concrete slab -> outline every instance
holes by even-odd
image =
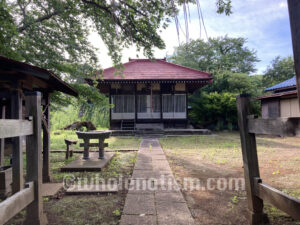
[[[182,191],[175,191],[163,192],[157,191],[155,194],[155,200],[157,203],[160,202],[167,202],[171,204],[174,202],[181,203],[185,203],[185,200],[181,192]]]
[[[138,215],[142,214],[149,215],[155,215],[156,213],[154,201],[154,194],[127,194],[127,195],[123,212],[123,214],[130,215]]]
[[[167,160],[166,156],[164,155],[152,155],[152,160]]]
[[[157,202],[156,204],[157,214],[158,224],[161,225],[171,224],[174,225],[194,225],[194,221],[190,212],[186,204],[187,203],[176,203],[174,202],[170,204],[170,202]]]
[[[118,185],[116,184],[114,185],[101,184],[97,185],[76,185],[72,186],[66,190],[66,194],[72,195],[73,194],[88,194],[107,193],[114,193],[118,192]]]
[[[152,172],[153,168],[152,163],[141,163],[141,161],[138,162],[140,163],[136,163],[134,169],[135,170],[151,170]]]
[[[146,179],[138,179],[136,180],[132,179],[128,187],[128,193],[131,194],[154,194],[156,190],[156,186],[155,183],[152,182],[152,180]]]
[[[120,225],[155,225],[157,224],[156,220],[156,216],[152,215],[123,215],[121,218],[121,220]]]
[[[106,152],[105,154],[105,158],[103,159],[98,159],[98,154],[96,153],[90,153],[90,159],[86,160],[85,160],[81,158],[73,161],[67,165],[61,168],[62,173],[63,172],[67,172],[89,171],[101,171],[101,169],[105,167],[111,160],[115,154],[114,152]]]
[[[158,179],[160,178],[160,174],[157,172],[155,172],[151,170],[134,170],[133,174],[132,175],[132,179]]]
[[[47,197],[52,196],[58,193],[59,190],[63,188],[63,184],[61,183],[43,183],[42,186],[42,195],[43,197]]]

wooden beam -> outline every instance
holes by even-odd
[[[33,133],[33,122],[31,121],[26,120],[8,119],[0,119],[0,138],[7,138],[23,136],[32,135]]]
[[[33,117],[34,129],[34,134],[30,136],[27,136],[26,147],[26,166],[27,172],[26,181],[34,181],[34,200],[27,208],[25,224],[28,225],[30,224],[43,225],[47,223],[47,219],[43,213],[42,185],[42,159],[41,136],[41,94],[38,92],[27,93],[29,94],[26,97],[26,115],[29,116],[29,115]]]
[[[4,201],[0,203],[0,223],[1,225],[6,223],[7,222],[22,210],[32,202],[33,202],[34,198],[34,186],[33,182],[32,182],[25,184],[25,189],[22,190],[16,193]]]
[[[294,60],[294,64],[295,68],[297,85],[298,95],[298,100],[299,102],[300,103],[300,57],[300,1],[298,0],[288,0],[288,5],[290,21],[291,33],[293,46]],[[300,105],[299,103],[299,107],[300,107]]]
[[[292,197],[268,185],[263,183],[262,182],[260,178],[255,178],[255,192],[258,197],[271,204],[282,211],[286,213],[292,217],[297,220],[300,220],[300,200]]]
[[[47,93],[45,93],[43,97],[43,99],[45,102],[45,104],[43,106],[43,116],[42,114],[43,122],[43,127],[42,125],[43,131],[43,182],[49,182],[51,181],[50,168],[50,95]]]
[[[243,161],[246,191],[247,192],[248,208],[250,212],[250,224],[261,224],[267,220],[267,216],[263,212],[263,202],[260,198],[255,195],[254,178],[259,176],[259,169],[257,153],[256,144],[255,134],[252,134],[248,132],[247,116],[250,114],[250,96],[245,94],[237,96],[238,122],[240,133]]]
[[[19,191],[23,188],[24,184],[23,177],[23,164],[22,143],[23,137],[16,137],[12,138],[12,146],[13,150],[12,155],[12,166],[13,174],[12,193],[15,193]],[[20,92],[17,90],[11,92],[11,119],[15,119],[18,120],[22,119],[22,100]],[[5,127],[1,126],[3,128],[5,128],[6,132],[13,131],[11,128],[16,129],[18,129],[22,126],[11,127],[7,126],[7,129],[4,123]],[[18,135],[23,131],[20,130],[13,130],[15,131],[13,132],[18,132]],[[3,132],[0,132],[3,134],[0,136],[4,137]],[[15,86],[16,90],[19,86]],[[24,126],[24,128],[26,127],[28,126]]]
[[[300,118],[258,118],[256,119],[252,118],[248,118],[248,133],[259,134],[277,135],[280,136],[300,136]]]

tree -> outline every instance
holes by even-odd
[[[88,40],[89,33],[96,30],[109,50],[109,55],[116,66],[120,66],[121,54],[122,49],[132,45],[136,46],[138,50],[143,50],[145,56],[151,58],[155,47],[161,49],[166,46],[160,36],[160,32],[167,27],[172,18],[176,17],[179,6],[194,3],[199,0],[150,0],[40,0],[0,0],[0,55],[48,69],[68,81],[74,83],[82,83],[85,77],[89,77],[100,71],[95,49]],[[231,0],[217,0],[217,12],[229,15],[231,11]],[[64,103],[70,103],[69,98],[57,93],[52,96],[52,102],[57,102],[60,106]],[[84,105],[91,96],[84,96],[88,93],[84,87],[79,89],[80,93],[87,101],[79,101]],[[102,102],[109,107],[106,100]],[[90,107],[86,105],[82,108],[86,109]],[[94,111],[89,108],[89,112]]]
[[[192,123],[197,127],[203,128],[203,127],[212,129],[221,130],[227,128],[231,130],[237,127],[237,119],[236,98],[236,94],[227,92],[220,93],[214,92],[209,93],[203,92],[197,94],[201,95],[196,98],[191,99],[190,103],[193,109],[189,115]]]
[[[250,76],[244,73],[234,73],[230,71],[220,71],[217,73],[213,74],[213,83],[204,87],[201,91],[205,91],[209,93],[212,92],[219,92],[217,93],[228,92],[237,94],[246,93],[251,94],[251,96],[255,97],[261,95],[263,91],[262,83],[262,76],[260,75],[252,75]]]
[[[240,73],[245,73],[249,74],[255,71],[255,63],[259,61],[256,55],[256,51],[248,49],[245,45],[247,40],[243,38],[232,38],[225,36],[226,37],[211,38],[206,42],[200,39],[194,40],[188,43],[182,45],[176,48],[173,55],[168,59],[171,61],[178,64],[209,72],[228,71]]]
[[[279,56],[277,56],[273,61],[272,59],[271,65],[269,65],[263,77],[262,83],[265,88],[269,87],[286,80],[295,76],[294,63],[292,56],[287,57],[283,58]]]
[[[259,61],[256,55],[256,51],[248,49],[245,45],[247,40],[243,38],[232,38],[225,36],[226,37],[211,38],[206,42],[199,39],[183,45],[176,48],[173,55],[168,59],[175,63],[208,72],[213,73],[213,83],[197,91],[194,95],[190,96],[189,101],[192,107],[190,113],[190,117],[193,124],[199,127],[206,127],[212,129],[233,129],[237,128],[236,108],[236,95],[243,93],[249,93],[254,97],[261,95],[263,90],[262,85],[262,76],[254,75],[249,76],[249,74],[255,72],[255,63]],[[259,112],[259,105],[257,101],[253,106],[255,112]]]

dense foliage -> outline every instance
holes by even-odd
[[[210,38],[207,42],[201,39],[193,40],[176,48],[173,55],[168,59],[171,61],[178,64],[209,72],[216,73],[224,71],[229,71],[239,73],[248,73],[255,72],[255,63],[259,61],[254,50],[248,49],[245,45],[247,39],[241,38],[231,38],[227,36],[215,38]]]
[[[291,56],[283,58],[279,56],[277,56],[271,63],[271,64],[267,69],[263,77],[263,83],[264,87],[269,87],[286,80],[294,76],[295,76],[294,64],[294,60]]]
[[[249,74],[255,72],[255,63],[259,61],[254,50],[250,50],[245,46],[246,40],[243,38],[232,38],[225,36],[226,37],[211,38],[206,42],[202,40],[195,40],[176,48],[174,54],[170,57],[170,61],[204,71],[209,72],[213,74],[213,83],[197,91],[194,95],[189,98],[189,103],[192,108],[189,115],[193,125],[197,127],[204,127],[212,129],[237,129],[236,95],[243,93],[249,93],[254,97],[261,95],[263,90],[262,81],[262,76],[256,75],[249,76]],[[259,113],[259,104],[257,101],[253,106],[254,110]]]

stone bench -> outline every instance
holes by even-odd
[[[76,144],[77,144],[77,140],[75,140],[65,139],[66,147],[67,145],[66,154],[66,159],[68,159],[68,158],[73,156],[73,150],[72,146]]]

